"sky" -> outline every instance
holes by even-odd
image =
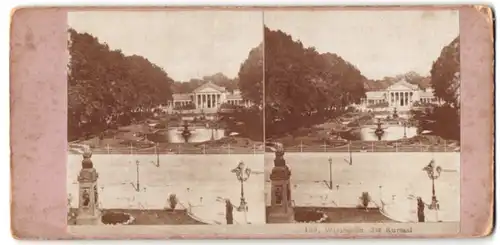
[[[323,53],[329,52],[338,54],[345,60],[353,64],[369,79],[381,79],[386,76],[393,76],[413,71],[425,76],[429,75],[432,64],[439,56],[442,48],[447,45],[459,35],[459,15],[457,11],[368,11],[321,11],[269,11],[264,14],[264,24],[272,30],[279,29],[291,35],[294,40],[300,40],[306,47],[314,46],[318,52]]]
[[[193,78],[199,78],[221,72],[230,78],[236,77],[242,62],[246,60],[250,51],[263,41],[263,23],[262,12],[256,11],[119,11],[88,11],[84,12],[69,12],[68,17],[68,26],[82,33],[86,32],[98,38],[101,43],[106,42],[111,49],[120,49],[125,55],[141,55],[165,70],[171,78],[177,81],[187,81]]]

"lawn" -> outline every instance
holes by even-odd
[[[106,213],[114,212],[117,213],[126,213],[131,215],[135,220],[130,225],[198,225],[205,224],[193,219],[187,214],[186,210],[162,210],[158,209],[154,210],[127,209],[106,209],[102,211],[102,215],[106,215]],[[68,225],[76,225],[76,219],[72,216],[68,221]],[[76,212],[76,209],[72,209],[71,212]]]
[[[322,213],[326,214],[327,218],[323,223],[387,223],[396,222],[381,214],[377,208],[369,208],[365,210],[364,208],[346,208],[310,207],[294,207],[295,217],[296,220],[303,220],[307,214]]]

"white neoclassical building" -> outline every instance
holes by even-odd
[[[437,103],[437,100],[434,96],[432,88],[429,87],[421,90],[418,85],[411,84],[404,80],[401,80],[382,90],[370,91],[366,91],[366,98],[362,100],[360,107],[365,110],[368,110],[372,108],[383,109],[391,109],[395,108],[399,111],[407,111],[411,109],[416,102],[425,103]]]
[[[207,82],[197,88],[191,93],[179,94],[173,94],[173,100],[169,102],[168,107],[172,110],[188,104],[193,104],[195,108],[194,111],[199,112],[212,113],[216,112],[222,104],[226,103],[236,105],[249,106],[250,102],[243,99],[239,90],[237,90],[230,92],[226,90],[226,88],[217,85],[211,82]]]

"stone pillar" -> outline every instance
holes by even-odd
[[[275,154],[274,166],[270,175],[271,185],[271,206],[268,210],[267,217],[267,223],[294,223],[294,211],[292,203],[291,190],[291,186],[290,182],[291,172],[285,162],[284,157],[284,150],[282,145],[278,143],[277,148]]]
[[[95,225],[101,223],[101,214],[99,208],[99,204],[98,189],[97,184],[98,174],[95,168],[93,168],[93,164],[91,160],[92,153],[89,151],[87,151],[83,154],[82,167],[78,176],[79,188],[79,202],[77,215],[76,222],[77,225]]]

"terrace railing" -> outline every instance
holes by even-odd
[[[308,145],[302,144],[291,146],[285,146],[285,152],[306,152],[310,153],[319,152],[459,152],[461,146],[451,145],[446,142],[439,144],[403,144],[399,142],[375,142],[355,141],[329,142],[325,141],[322,145]],[[181,144],[165,146],[157,146],[141,147],[131,144],[127,147],[114,147],[107,145],[103,147],[90,147],[93,154],[172,154],[262,154],[266,151],[263,144],[255,144],[243,147],[229,144],[218,146],[212,146],[204,144],[195,146],[191,145],[186,146]],[[69,154],[83,154],[85,147],[80,145],[69,144]]]
[[[376,141],[368,142],[364,141],[332,142],[325,142],[321,145],[307,145],[301,144],[293,146],[285,146],[285,151],[288,152],[355,152],[460,152],[460,146],[449,145],[446,141],[441,144],[411,144],[396,142],[374,142]]]
[[[264,154],[264,148],[262,144],[255,144],[243,147],[229,144],[218,146],[212,146],[204,144],[194,146],[190,145],[186,146],[180,144],[165,146],[154,146],[144,147],[134,146],[134,144],[130,144],[129,146],[115,147],[109,145],[97,147],[89,147],[93,154],[163,154],[230,154]],[[85,151],[85,147],[81,145],[70,144],[68,149],[70,154],[81,154]]]

